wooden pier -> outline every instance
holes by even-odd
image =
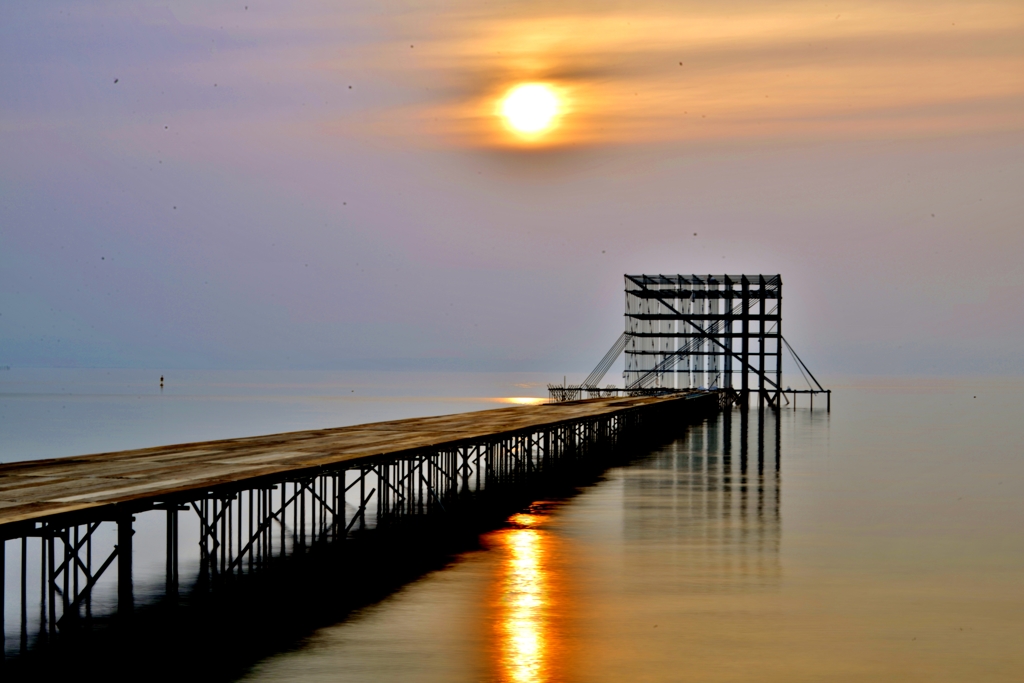
[[[603,398],[577,402],[514,407],[461,414],[36,461],[0,464],[0,568],[14,564],[20,567],[20,595],[5,597],[20,602],[20,624],[4,623],[4,634],[20,632],[20,639],[4,638],[7,656],[54,639],[91,617],[93,596],[101,582],[116,595],[117,618],[129,618],[133,611],[132,564],[136,514],[165,514],[166,596],[174,599],[179,587],[179,513],[198,516],[198,565],[187,583],[209,589],[255,572],[290,555],[413,518],[458,514],[465,501],[518,488],[625,446],[634,445],[719,409],[718,393],[693,391],[657,396]],[[116,524],[116,543],[100,543],[98,529]],[[0,616],[5,596],[0,592]]]

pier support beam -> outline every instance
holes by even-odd
[[[178,513],[177,508],[167,508],[166,515],[166,594],[169,599],[177,598],[178,590]]]
[[[765,347],[766,341],[766,284],[764,276],[759,276],[758,291],[759,302],[758,319],[758,399],[759,407],[763,408],[767,388],[765,380],[766,378],[766,351]]]
[[[133,526],[134,517],[129,514],[118,518],[117,523],[117,553],[118,575],[118,615],[124,618],[130,616],[133,611],[134,605],[132,574],[133,545],[132,538],[134,533]]]
[[[0,539],[0,660],[4,659],[5,647],[5,636],[6,632],[5,625],[5,600],[6,558],[6,539]]]
[[[742,368],[741,387],[742,400],[746,403],[749,401],[749,351],[750,323],[749,305],[750,285],[745,274],[741,279],[743,308],[741,315],[742,334],[741,341],[741,364]]]

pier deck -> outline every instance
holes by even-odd
[[[413,524],[425,525],[473,514],[484,501],[517,500],[534,486],[574,471],[598,466],[619,449],[638,447],[718,408],[720,398],[716,392],[680,393],[526,406],[350,426],[0,465],[0,615],[5,614],[5,574],[13,569],[18,583],[18,653],[49,643],[98,617],[113,616],[105,606],[115,594],[117,623],[128,624],[134,612],[133,538],[138,530],[149,557],[163,535],[165,570],[164,602],[176,604],[182,570],[193,594],[211,592],[313,552],[337,555],[347,539]],[[191,552],[181,558],[180,516],[192,520],[184,530]],[[8,624],[0,618],[0,641],[7,645]]]
[[[0,537],[4,526],[92,509],[153,500],[276,475],[302,473],[359,460],[373,461],[427,448],[457,447],[460,443],[621,412],[628,409],[680,399],[675,395],[626,398],[616,397],[568,403],[521,406],[450,415],[400,420],[344,427],[185,444],[46,460],[0,464]]]

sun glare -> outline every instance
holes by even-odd
[[[504,397],[498,399],[499,402],[504,403],[509,403],[515,405],[538,405],[546,403],[548,399],[536,397]]]
[[[509,90],[501,101],[499,112],[509,128],[522,136],[534,137],[545,133],[554,127],[561,108],[559,97],[551,86],[540,83],[528,83],[518,85]]]

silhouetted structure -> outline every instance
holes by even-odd
[[[548,385],[550,399],[558,402],[613,395],[647,395],[679,391],[714,390],[736,402],[747,402],[752,391],[774,408],[783,396],[803,393],[812,395],[825,392],[830,409],[830,391],[824,389],[781,334],[782,281],[779,275],[625,275],[625,280],[625,329],[581,385]],[[798,391],[782,387],[782,350],[785,345],[809,387]],[[624,388],[598,386],[607,372],[622,353],[625,353]]]
[[[738,390],[744,399],[752,389],[776,406],[782,389],[781,326],[782,283],[780,275],[626,275],[625,385],[628,390],[658,386],[679,389],[700,388]]]

